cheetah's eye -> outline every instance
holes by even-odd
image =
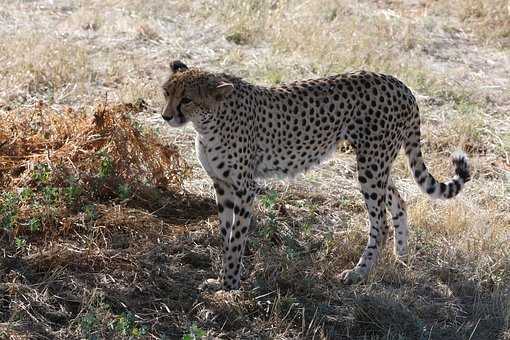
[[[185,105],[190,103],[193,101],[189,98],[186,97],[182,98],[181,103],[181,104]]]

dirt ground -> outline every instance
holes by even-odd
[[[507,1],[435,0],[220,1],[64,0],[3,0],[0,6],[0,196],[0,338],[12,339],[450,339],[510,339],[510,8]],[[469,154],[474,176],[460,196],[450,201],[432,201],[420,192],[410,175],[403,153],[394,164],[394,181],[407,202],[411,235],[408,263],[396,262],[389,245],[367,282],[353,286],[341,285],[336,275],[355,264],[365,244],[366,213],[357,182],[353,151],[346,146],[318,169],[290,181],[274,179],[264,183],[268,192],[257,200],[257,221],[245,253],[245,270],[241,291],[227,292],[202,289],[204,280],[217,277],[221,264],[221,250],[212,184],[195,159],[193,128],[171,129],[159,118],[163,100],[160,88],[172,59],[180,59],[192,66],[231,73],[265,85],[364,68],[397,76],[414,90],[423,116],[423,147],[427,165],[438,179],[448,179],[453,173],[448,156],[459,147]],[[115,110],[119,129],[98,129],[98,111]],[[136,171],[128,171],[125,164],[136,164]],[[132,141],[125,149],[122,140]]]

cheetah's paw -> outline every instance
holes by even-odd
[[[219,279],[206,279],[205,281],[200,284],[199,288],[198,288],[200,292],[208,291],[211,292],[220,291],[222,288],[222,286]]]
[[[343,284],[347,285],[356,284],[362,282],[366,277],[366,275],[365,275],[355,270],[357,269],[353,269],[351,270],[344,270],[339,276],[339,277]]]

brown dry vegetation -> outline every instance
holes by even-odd
[[[33,1],[4,0],[0,6],[0,248],[0,338],[27,339],[179,338],[202,334],[209,338],[510,339],[510,11],[507,0],[396,0],[256,1],[69,0]],[[229,293],[198,290],[201,282],[218,274],[221,256],[211,184],[194,159],[192,128],[170,130],[157,115],[163,101],[159,88],[171,59],[181,59],[191,65],[233,73],[259,83],[270,84],[362,68],[394,74],[415,90],[423,115],[424,155],[431,171],[441,179],[450,177],[449,153],[462,147],[471,157],[474,178],[459,197],[451,201],[432,201],[420,193],[409,174],[404,156],[397,158],[393,175],[408,204],[411,234],[408,264],[395,263],[389,246],[367,283],[351,287],[340,285],[335,276],[355,264],[364,246],[366,213],[357,188],[354,160],[348,148],[319,169],[290,182],[268,181],[268,192],[257,204],[258,223],[247,246],[246,273],[241,291]]]

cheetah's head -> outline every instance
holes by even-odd
[[[174,61],[170,63],[171,70],[171,74],[169,78],[163,85],[163,92],[165,97],[166,103],[161,116],[173,127],[179,127],[191,121],[196,126],[206,123],[210,119],[211,111],[233,91],[234,85],[222,79],[219,75],[207,72],[194,68],[188,68],[185,64],[180,61]]]

